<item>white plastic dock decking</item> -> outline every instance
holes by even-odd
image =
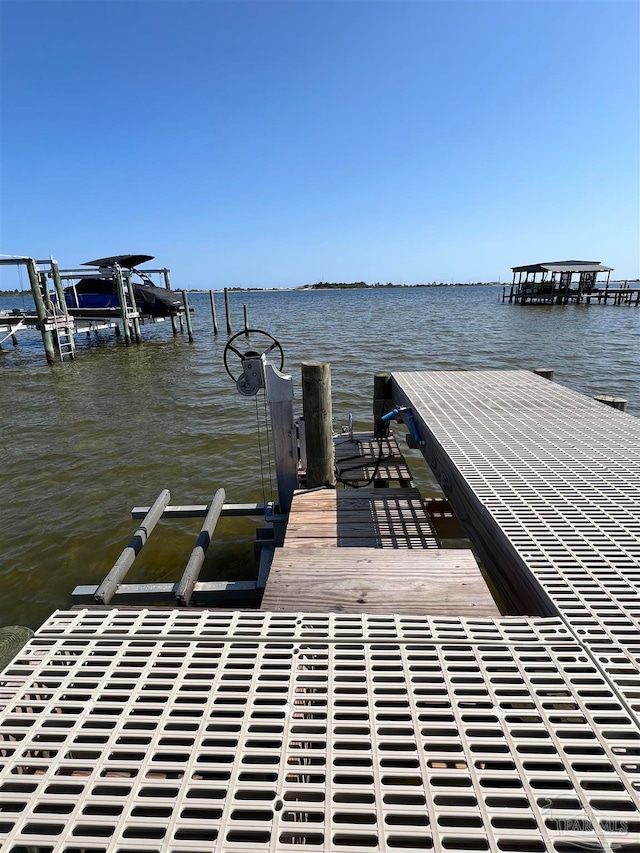
[[[422,450],[473,543],[510,612],[563,615],[577,640],[587,645],[638,712],[640,708],[640,420],[526,371],[423,372],[392,374],[394,399],[411,407],[424,443]]]
[[[177,610],[150,610],[65,611],[54,615],[5,671],[0,785],[2,848],[6,853],[96,851],[210,853],[214,851],[290,851],[300,845],[315,851],[517,851],[636,851],[640,823],[637,792],[639,731],[603,674],[558,619],[474,619],[317,614],[220,613]]]

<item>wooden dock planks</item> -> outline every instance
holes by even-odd
[[[285,538],[285,548],[330,545],[337,547],[403,548],[437,548],[438,543],[418,490],[406,488],[384,489],[365,488],[361,489],[329,489],[300,492],[294,495]]]
[[[440,549],[418,490],[411,488],[383,489],[368,488],[340,490],[324,489],[299,492],[294,495],[283,548],[276,550],[260,609],[281,612],[305,610],[310,612],[385,613],[473,616],[498,616],[499,611],[486,585],[471,551]]]
[[[407,486],[411,486],[411,473],[394,437],[392,434],[380,440],[373,437],[373,433],[358,432],[353,434],[352,438],[347,434],[336,436],[334,442],[336,471],[339,481],[350,483],[365,483],[371,480],[380,483],[394,481]]]
[[[261,609],[274,612],[291,611],[330,612],[443,616],[499,616],[499,611],[486,585],[471,551],[467,550],[404,550],[394,551],[370,548],[344,548],[316,546],[305,549],[279,548],[273,561]]]

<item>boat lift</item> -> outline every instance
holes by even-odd
[[[249,329],[230,338],[224,350],[224,363],[240,394],[246,397],[254,396],[263,388],[270,411],[274,448],[278,503],[227,504],[225,489],[219,488],[209,504],[172,506],[168,488],[162,491],[152,506],[134,507],[131,517],[144,519],[116,562],[100,585],[77,585],[72,594],[74,603],[110,605],[170,602],[178,606],[197,605],[213,605],[232,602],[248,606],[259,604],[268,576],[275,548],[282,544],[293,494],[298,485],[298,441],[293,409],[293,378],[281,372],[284,365],[284,354],[280,343],[271,335],[261,330]],[[126,576],[159,521],[172,518],[204,518],[201,530],[183,573],[178,581],[159,583],[125,583]],[[202,582],[198,578],[220,517],[263,517],[265,525],[257,529],[255,547],[259,560],[257,580]],[[277,367],[266,358],[272,353],[278,356]],[[241,345],[240,338],[245,338],[245,347]]]
[[[23,329],[37,329],[41,333],[47,364],[76,358],[75,334],[114,328],[118,336],[120,332],[118,324],[121,320],[126,345],[141,342],[140,324],[146,321],[157,322],[164,317],[143,317],[137,309],[132,280],[133,270],[114,262],[110,267],[71,269],[60,270],[55,258],[37,259],[26,256],[0,257],[0,266],[14,266],[26,268],[36,312],[17,309],[10,311],[0,311],[0,343],[10,337],[15,345],[17,332]],[[76,281],[86,277],[108,279],[115,278],[120,307],[111,309],[80,309],[68,307],[65,296],[65,285],[74,290]],[[171,289],[169,269],[144,269],[144,275],[157,274],[161,276],[167,289]],[[176,317],[170,316],[173,333],[177,334]],[[190,330],[190,319],[187,310],[187,325]],[[49,283],[53,282],[53,293]],[[76,305],[80,304],[76,295]]]

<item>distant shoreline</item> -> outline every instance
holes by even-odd
[[[363,282],[349,283],[340,283],[320,282],[316,284],[291,287],[231,287],[225,288],[230,292],[254,293],[259,292],[298,292],[344,290],[374,290],[467,287],[510,287],[512,282],[470,282],[410,284],[395,284],[391,283],[383,284],[367,284]],[[0,290],[0,298],[15,298],[32,296],[30,290],[14,290]],[[183,289],[190,293],[221,293],[226,289],[222,288],[173,288],[178,291]],[[609,287],[613,287],[626,284],[633,285],[640,285],[640,279],[621,279],[609,281]]]

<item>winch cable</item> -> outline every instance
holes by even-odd
[[[272,432],[268,406],[267,405],[267,398],[266,391],[263,391],[263,400],[264,410],[265,426],[267,437],[267,444],[268,464],[269,478],[270,500],[273,504],[273,472],[271,454],[271,446]]]
[[[260,460],[260,473],[261,481],[262,499],[264,506],[267,503],[266,498],[264,471],[264,462],[263,458],[261,436],[259,412],[257,394],[255,397],[256,420],[257,430],[258,445]]]

